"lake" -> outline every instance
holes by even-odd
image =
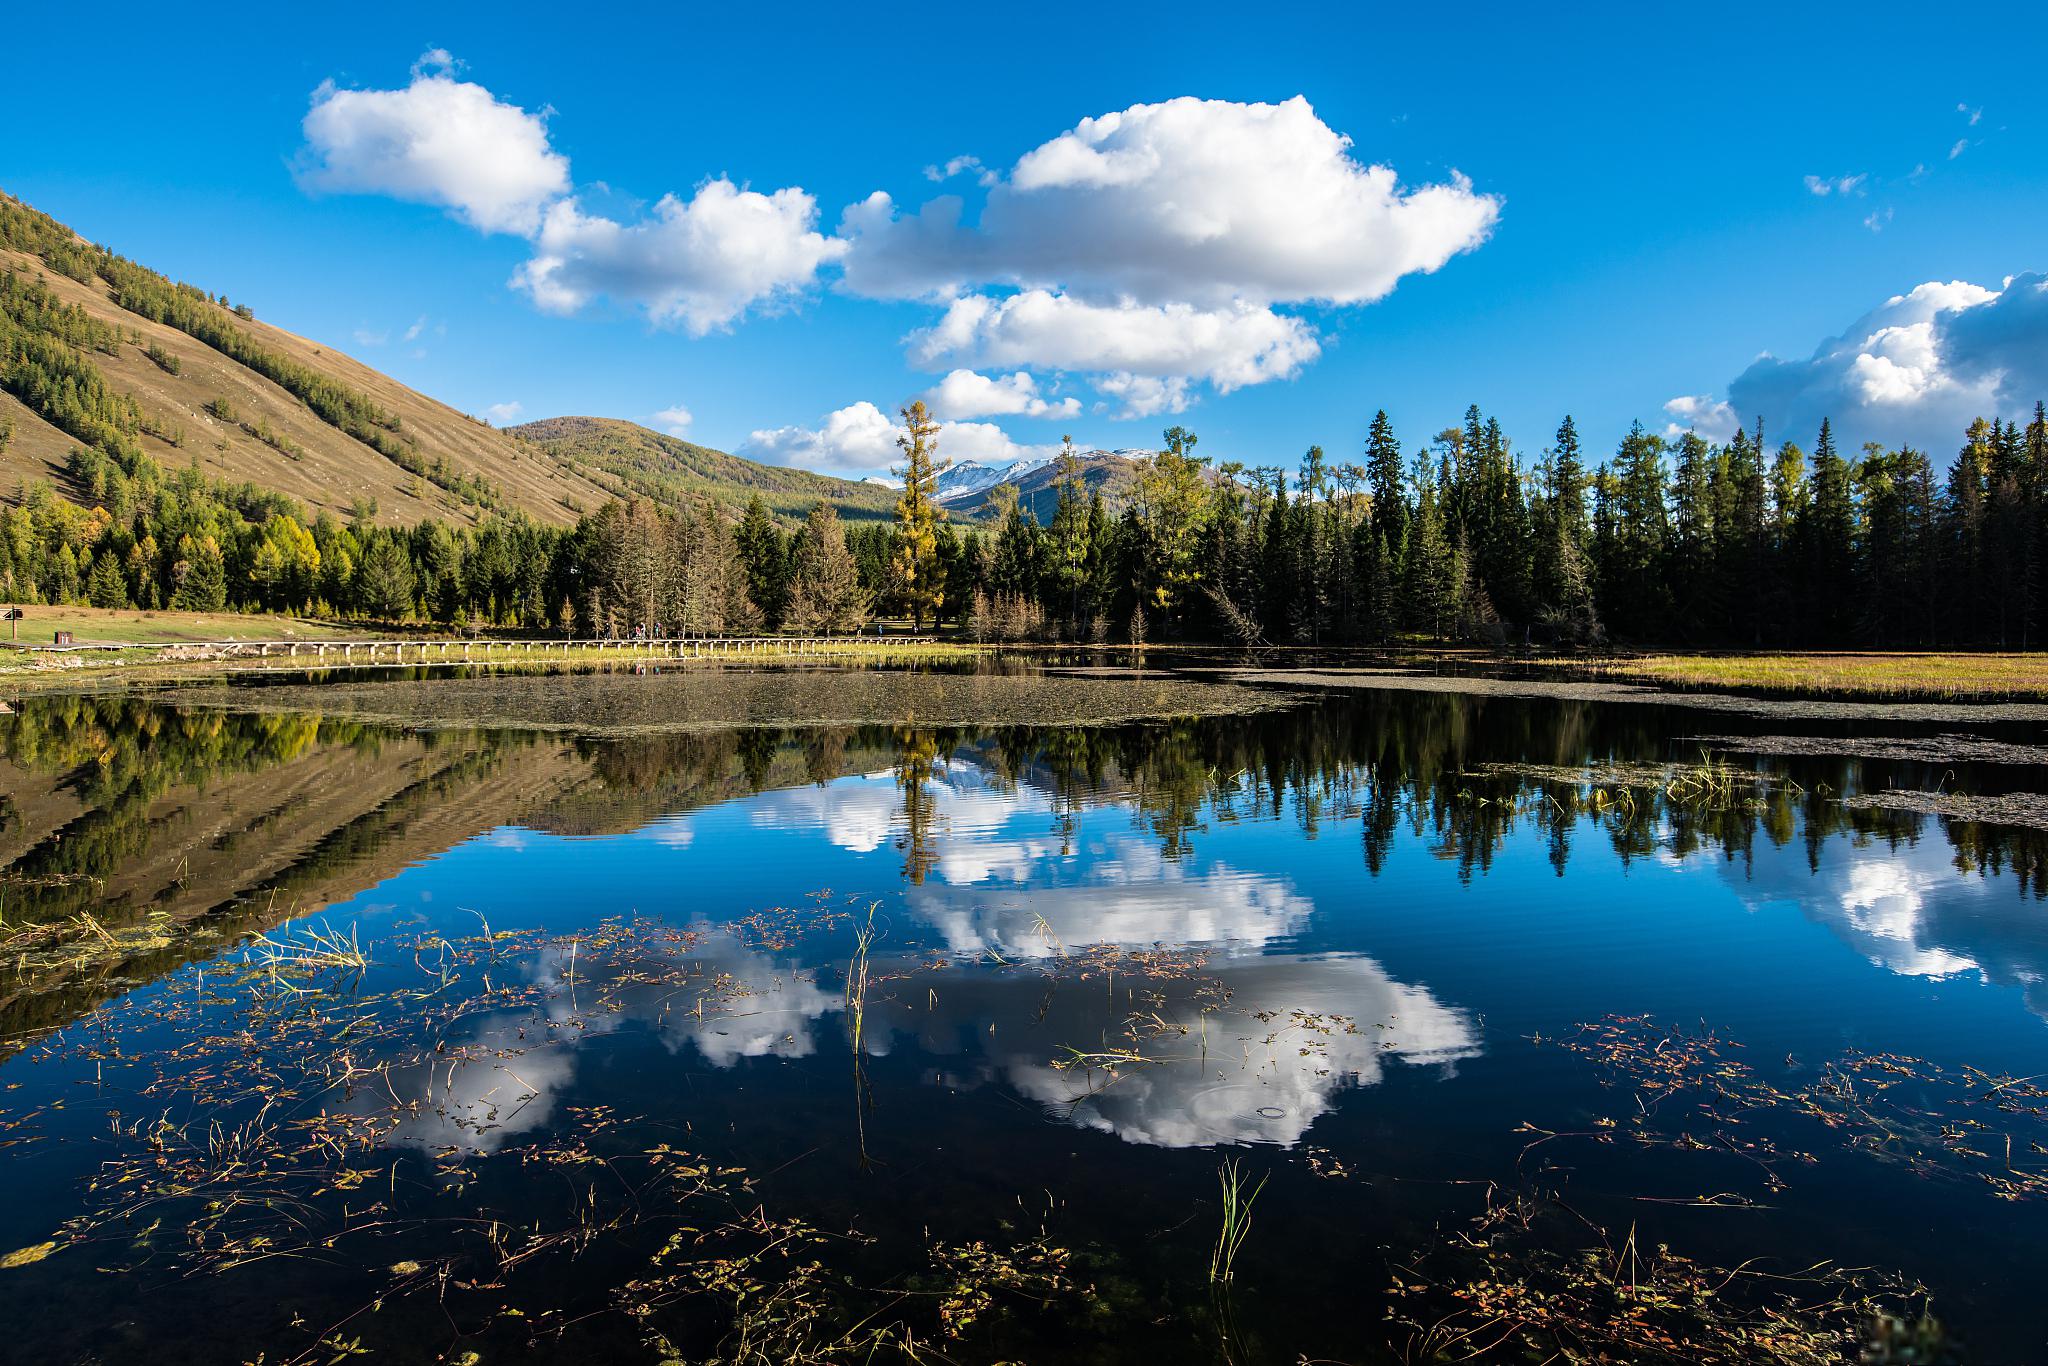
[[[55,1362],[1019,1360],[1037,1362],[1523,1360],[1849,1360],[1872,1333],[1882,1360],[2048,1359],[2034,1287],[2048,1247],[2048,833],[1888,806],[1896,792],[2039,793],[2038,728],[1790,718],[1682,705],[1220,681],[1208,674],[1010,667],[979,673],[370,677],[120,697],[29,697],[0,721],[0,904],[14,960],[0,975],[0,1271],[10,1359]],[[554,690],[541,724],[511,724],[504,689]]]

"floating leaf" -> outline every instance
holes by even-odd
[[[57,1242],[47,1241],[42,1243],[21,1248],[0,1257],[0,1269],[13,1269],[40,1262],[52,1254],[57,1248]]]

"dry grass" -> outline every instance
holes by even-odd
[[[2048,697],[2048,654],[1992,653],[1841,653],[1721,655],[1658,655],[1614,661],[1594,667],[1605,675],[1689,688],[1739,688],[1798,694],[1829,694],[1860,697],[1969,699],[1974,698],[2016,699]]]
[[[159,642],[277,641],[308,641],[343,637],[346,633],[334,626],[283,615],[236,613],[200,613],[169,611],[108,610],[79,606],[22,605],[23,619],[13,624],[16,644],[49,645],[56,631],[69,630],[80,644]],[[0,646],[9,642],[9,634],[0,629]]]
[[[283,389],[180,330],[146,320],[113,304],[103,283],[83,284],[46,268],[36,259],[0,249],[0,269],[23,269],[31,278],[39,274],[61,299],[141,340],[141,347],[124,341],[114,356],[95,354],[92,360],[113,390],[134,397],[148,417],[183,435],[179,447],[147,436],[141,444],[168,469],[180,469],[196,459],[205,474],[289,494],[316,511],[346,515],[356,497],[375,499],[380,523],[406,526],[433,515],[462,524],[482,514],[324,422]],[[424,456],[444,458],[453,473],[480,476],[502,489],[507,503],[555,526],[574,523],[577,506],[593,510],[605,500],[606,490],[528,443],[519,442],[335,350],[255,319],[237,324],[265,347],[353,387],[398,419]],[[0,484],[11,494],[18,483],[37,478],[59,478],[72,440],[17,404],[11,407],[17,435],[0,454]],[[264,424],[302,452],[293,459],[245,431],[239,423]],[[148,360],[143,348],[152,344],[180,361],[177,375]],[[228,400],[240,421],[226,423],[207,414],[206,405],[216,398]]]

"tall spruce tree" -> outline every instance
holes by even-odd
[[[951,464],[937,453],[938,426],[920,399],[901,410],[905,431],[896,441],[904,456],[904,462],[894,472],[903,484],[896,508],[896,539],[892,562],[894,596],[912,616],[915,629],[922,630],[927,615],[936,614],[946,601],[945,586],[940,569],[935,527],[945,514],[936,501],[938,475]]]

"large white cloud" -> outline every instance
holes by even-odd
[[[721,178],[703,183],[689,200],[665,195],[646,219],[628,224],[585,212],[574,198],[557,202],[547,212],[537,237],[535,254],[513,277],[545,311],[571,313],[599,295],[642,307],[658,323],[679,323],[696,336],[728,326],[751,306],[776,304],[801,291],[844,245],[815,231],[816,203],[808,193],[792,186],[765,195]]]
[[[1203,309],[1187,303],[1145,304],[1127,298],[1100,305],[1066,294],[1034,289],[999,298],[974,293],[954,300],[936,324],[911,335],[912,357],[925,364],[959,361],[979,365],[1017,365],[1207,381],[1220,392],[1290,376],[1321,352],[1314,331],[1304,321],[1249,303]]]
[[[1037,418],[1076,416],[1080,411],[1079,399],[1069,396],[1055,400],[1044,397],[1035,378],[1024,370],[1006,375],[989,376],[965,368],[953,370],[923,397],[934,414],[944,419],[969,419],[988,416],[1015,415]]]
[[[945,301],[946,316],[910,337],[912,358],[923,365],[1083,371],[1125,417],[1182,410],[1202,383],[1220,391],[1290,377],[1321,352],[1314,327],[1274,305],[1359,305],[1385,296],[1405,275],[1431,272],[1486,240],[1501,204],[1456,173],[1443,183],[1404,188],[1393,169],[1356,160],[1350,143],[1299,97],[1275,105],[1181,98],[1092,117],[1023,155],[1005,176],[990,176],[985,206],[971,225],[960,196],[941,195],[909,214],[881,191],[848,208],[842,219],[845,288],[867,296]]]
[[[1485,239],[1499,215],[1499,199],[1475,192],[1467,179],[1404,189],[1392,168],[1356,161],[1349,139],[1328,127],[1301,96],[1275,105],[1183,98],[1096,116],[1025,154],[991,191],[977,226],[963,226],[961,200],[942,196],[911,217],[900,216],[887,195],[878,193],[847,211],[843,232],[855,242],[845,267],[850,289],[886,297],[921,297],[992,284],[1040,287],[1154,303],[1368,302],[1385,296],[1405,274],[1432,271]]]
[[[1911,444],[1940,454],[1956,449],[1969,422],[1979,416],[2021,417],[2048,389],[2048,277],[2034,273],[2013,276],[1996,289],[1961,281],[1927,283],[1889,299],[1802,360],[1761,356],[1729,384],[1727,406],[1744,421],[1762,418],[1768,432],[1808,441],[1824,417],[1833,421],[1841,447],[1852,450],[1864,440]],[[1673,402],[1711,404],[1709,399],[1689,398]]]
[[[378,194],[445,207],[479,231],[529,234],[538,226],[544,206],[569,190],[569,161],[551,148],[543,116],[501,101],[481,85],[453,79],[445,52],[423,58],[407,88],[392,90],[345,90],[328,81],[318,88],[302,126],[307,145],[299,169],[301,183],[314,190]]]
[[[798,466],[857,474],[883,471],[901,458],[897,439],[905,430],[873,403],[863,400],[829,413],[819,427],[792,426],[755,430],[740,447],[740,453],[763,463]],[[949,421],[940,423],[936,440],[940,457],[954,461],[999,464],[1050,457],[1057,448],[1018,443],[994,423]]]

